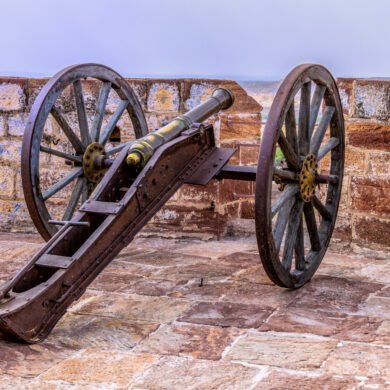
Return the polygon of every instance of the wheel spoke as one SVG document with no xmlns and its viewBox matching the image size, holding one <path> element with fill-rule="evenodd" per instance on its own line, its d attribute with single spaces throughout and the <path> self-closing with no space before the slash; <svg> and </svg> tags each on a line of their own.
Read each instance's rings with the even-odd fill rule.
<svg viewBox="0 0 390 390">
<path fill-rule="evenodd" d="M 329 152 L 337 146 L 338 146 L 339 142 L 338 138 L 332 137 L 321 147 L 318 153 L 317 161 L 319 161 Z"/>
<path fill-rule="evenodd" d="M 302 215 L 301 215 L 299 219 L 299 224 L 298 228 L 296 241 L 295 246 L 295 266 L 296 270 L 300 271 L 304 270 L 306 265 L 305 261 L 304 244 L 303 220 Z"/>
<path fill-rule="evenodd" d="M 281 149 L 286 160 L 288 166 L 292 169 L 300 170 L 299 169 L 299 162 L 298 157 L 294 150 L 292 146 L 288 141 L 284 134 L 281 131 L 279 135 L 278 143 Z"/>
<path fill-rule="evenodd" d="M 312 204 L 310 203 L 305 203 L 304 208 L 304 212 L 306 224 L 308 231 L 309 236 L 311 245 L 311 250 L 315 251 L 319 251 L 321 249 L 321 245 L 320 240 L 318 233 L 317 224 L 315 217 L 314 209 Z"/>
<path fill-rule="evenodd" d="M 324 96 L 326 89 L 326 87 L 322 85 L 316 85 L 313 95 L 311 103 L 310 114 L 309 135 L 309 141 L 314 130 L 318 115 L 319 111 L 321 107 L 322 100 Z"/>
<path fill-rule="evenodd" d="M 289 216 L 291 212 L 292 207 L 294 203 L 294 199 L 290 198 L 292 199 L 289 200 L 283 205 L 278 213 L 274 228 L 273 229 L 273 234 L 275 249 L 277 254 L 279 254 L 280 249 L 285 229 L 286 229 L 287 224 Z"/>
<path fill-rule="evenodd" d="M 293 100 L 291 104 L 291 105 L 286 114 L 285 124 L 286 132 L 286 136 L 287 140 L 296 154 L 298 152 L 297 136 L 296 129 L 295 106 L 294 101 Z"/>
<path fill-rule="evenodd" d="M 109 138 L 112 132 L 120 118 L 123 113 L 129 104 L 130 103 L 126 100 L 122 100 L 124 101 L 121 101 L 116 110 L 110 119 L 110 120 L 107 126 L 101 135 L 99 143 L 103 145 L 105 145 Z"/>
<path fill-rule="evenodd" d="M 84 180 L 81 196 L 81 202 L 84 203 L 89 197 L 88 183 L 87 180 Z"/>
<path fill-rule="evenodd" d="M 66 153 L 40 145 L 40 151 L 50 154 L 72 161 L 81 163 L 82 162 L 82 158 L 81 157 Z"/>
<path fill-rule="evenodd" d="M 282 263 L 283 267 L 287 270 L 291 269 L 293 253 L 294 248 L 296 243 L 297 235 L 300 223 L 303 206 L 303 202 L 300 200 L 296 200 L 291 212 L 290 217 L 288 224 L 284 247 Z"/>
<path fill-rule="evenodd" d="M 332 219 L 332 215 L 331 213 L 325 205 L 320 201 L 316 195 L 314 195 L 313 198 L 313 205 L 324 219 L 329 221 Z"/>
<path fill-rule="evenodd" d="M 310 147 L 310 152 L 316 155 L 318 155 L 317 154 L 319 150 L 325 134 L 328 127 L 335 111 L 334 107 L 327 106 L 325 110 L 320 122 L 311 140 Z"/>
<path fill-rule="evenodd" d="M 119 153 L 122 149 L 126 147 L 130 147 L 133 142 L 134 141 L 130 141 L 116 146 L 106 151 L 106 155 L 109 156 Z"/>
<path fill-rule="evenodd" d="M 111 89 L 111 82 L 104 82 L 100 90 L 99 97 L 96 105 L 96 109 L 94 119 L 91 130 L 91 137 L 93 141 L 98 142 L 103 119 L 107 102 L 108 97 Z"/>
<path fill-rule="evenodd" d="M 44 201 L 45 201 L 61 190 L 78 177 L 83 174 L 83 169 L 81 168 L 73 168 L 65 177 L 60 180 L 54 185 L 42 194 L 42 197 Z"/>
<path fill-rule="evenodd" d="M 73 88 L 74 92 L 79 125 L 82 143 L 86 146 L 91 143 L 91 138 L 89 133 L 88 124 L 83 93 L 82 85 L 80 80 L 76 80 L 73 84 Z"/>
<path fill-rule="evenodd" d="M 65 134 L 78 154 L 83 154 L 85 150 L 85 148 L 78 137 L 74 132 L 63 116 L 61 114 L 58 109 L 57 109 L 54 105 L 51 110 L 51 113 L 54 118 Z"/>
<path fill-rule="evenodd" d="M 282 180 L 295 181 L 299 181 L 299 174 L 288 170 L 277 168 L 274 165 L 273 175 L 278 177 L 278 178 Z"/>
<path fill-rule="evenodd" d="M 281 194 L 276 200 L 272 206 L 271 212 L 271 216 L 274 217 L 276 213 L 280 210 L 285 203 L 294 197 L 299 192 L 299 188 L 298 184 L 288 184 L 282 192 Z"/>
<path fill-rule="evenodd" d="M 300 100 L 299 119 L 299 130 L 298 134 L 299 134 L 298 138 L 299 152 L 300 155 L 306 155 L 308 151 L 309 141 L 309 132 L 310 110 L 311 84 L 311 82 L 308 82 L 302 85 L 301 92 Z"/>
<path fill-rule="evenodd" d="M 71 219 L 73 215 L 81 195 L 84 184 L 84 178 L 79 177 L 73 190 L 68 204 L 64 214 L 63 217 L 63 221 L 67 221 Z"/>
</svg>

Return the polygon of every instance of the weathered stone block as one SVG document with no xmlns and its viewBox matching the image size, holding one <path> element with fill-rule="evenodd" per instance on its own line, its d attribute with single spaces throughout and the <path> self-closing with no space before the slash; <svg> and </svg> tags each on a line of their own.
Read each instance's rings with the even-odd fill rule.
<svg viewBox="0 0 390 390">
<path fill-rule="evenodd" d="M 368 156 L 368 173 L 371 175 L 389 175 L 390 171 L 390 153 L 380 152 L 370 152 Z"/>
<path fill-rule="evenodd" d="M 10 167 L 6 166 L 1 166 L 0 164 L 0 198 L 6 199 L 10 199 L 13 198 L 14 194 L 15 176 L 15 170 Z"/>
<path fill-rule="evenodd" d="M 164 82 L 160 82 L 158 83 L 153 83 L 149 90 L 147 101 L 147 107 L 148 111 L 164 112 L 165 111 L 179 111 L 180 103 L 179 88 L 177 84 Z"/>
<path fill-rule="evenodd" d="M 257 376 L 261 373 L 260 369 L 222 361 L 215 362 L 201 359 L 197 360 L 181 357 L 174 357 L 169 356 L 161 358 L 153 368 L 137 379 L 131 389 L 138 389 L 180 390 L 184 389 L 211 390 L 223 389 L 236 390 L 249 389 L 253 387 L 257 380 Z"/>
<path fill-rule="evenodd" d="M 189 97 L 185 100 L 184 105 L 184 109 L 187 111 L 192 109 L 202 103 L 210 97 L 212 93 L 216 88 L 216 86 L 210 83 L 206 83 L 202 84 L 193 84 L 190 86 Z"/>
<path fill-rule="evenodd" d="M 390 181 L 388 177 L 378 176 L 380 177 L 373 177 L 353 176 L 351 179 L 351 204 L 353 209 L 370 213 L 376 213 L 383 216 L 390 215 L 390 202 L 388 202 L 388 196 L 390 189 Z"/>
<path fill-rule="evenodd" d="M 365 175 L 367 168 L 367 157 L 366 152 L 360 149 L 348 146 L 347 146 L 345 150 L 345 164 L 344 166 L 346 174 L 350 173 L 354 174 Z"/>
<path fill-rule="evenodd" d="M 348 141 L 348 144 L 352 146 L 367 149 L 374 149 L 388 151 L 390 150 L 390 127 L 389 125 L 376 122 L 351 122 L 347 124 L 346 129 Z"/>
<path fill-rule="evenodd" d="M 81 353 L 65 360 L 59 364 L 46 371 L 42 377 L 43 380 L 60 381 L 83 384 L 87 382 L 93 387 L 102 386 L 112 388 L 127 388 L 135 376 L 141 373 L 149 367 L 157 360 L 157 356 L 146 354 L 138 354 L 118 352 L 114 354 L 111 351 L 107 352 L 100 351 L 86 350 Z"/>
<path fill-rule="evenodd" d="M 301 337 L 292 337 L 270 334 L 264 334 L 256 332 L 250 332 L 247 336 L 238 340 L 226 354 L 226 359 L 237 361 L 242 361 L 253 364 L 262 364 L 286 368 L 307 370 L 320 367 L 323 363 L 329 354 L 336 346 L 337 342 L 326 338 L 314 337 L 309 338 Z"/>
<path fill-rule="evenodd" d="M 247 199 L 241 202 L 240 211 L 240 217 L 244 219 L 254 219 L 255 217 L 255 200 L 254 198 L 252 199 Z"/>
<path fill-rule="evenodd" d="M 238 114 L 220 113 L 220 119 L 221 123 L 220 126 L 220 140 L 227 140 L 231 139 L 236 140 L 243 139 L 260 140 L 261 124 L 261 117 L 260 113 L 250 114 Z"/>
<path fill-rule="evenodd" d="M 353 117 L 360 118 L 367 118 L 383 120 L 387 120 L 390 116 L 389 103 L 389 95 L 390 83 L 389 81 L 373 80 L 365 80 L 359 79 L 355 81 L 354 88 Z"/>
<path fill-rule="evenodd" d="M 26 97 L 25 92 L 23 86 L 23 80 L 22 82 L 16 83 L 5 82 L 1 82 L 0 87 L 0 111 L 6 112 L 13 111 L 21 110 L 25 107 Z"/>
<path fill-rule="evenodd" d="M 175 323 L 170 325 L 163 325 L 147 339 L 140 343 L 135 351 L 137 352 L 156 353 L 166 355 L 178 355 L 189 356 L 196 359 L 219 360 L 226 347 L 232 343 L 237 336 L 241 333 L 239 329 L 232 328 L 226 329 L 216 327 Z"/>
<path fill-rule="evenodd" d="M 390 378 L 390 367 L 388 363 L 390 356 L 390 349 L 362 344 L 349 344 L 343 345 L 333 351 L 325 363 L 324 367 L 327 372 L 339 375 L 365 376 L 370 377 Z"/>
<path fill-rule="evenodd" d="M 25 128 L 27 121 L 28 117 L 27 114 L 15 114 L 17 115 L 10 116 L 8 119 L 8 134 L 12 136 L 16 136 L 21 137 L 24 135 Z"/>
<path fill-rule="evenodd" d="M 0 140 L 0 163 L 10 165 L 19 165 L 21 156 L 22 142 L 19 140 L 13 140 L 3 139 L 5 140 Z"/>
<path fill-rule="evenodd" d="M 386 219 L 382 219 L 377 217 L 371 216 L 356 216 L 354 219 L 354 240 L 360 245 L 369 245 L 374 244 L 381 245 L 386 247 L 390 247 L 390 220 Z"/>
<path fill-rule="evenodd" d="M 256 143 L 257 144 L 242 144 L 241 142 L 240 147 L 240 164 L 242 165 L 257 166 L 259 157 L 259 149 L 260 145 Z"/>
<path fill-rule="evenodd" d="M 0 137 L 6 137 L 7 133 L 7 131 L 6 116 L 5 118 L 2 114 L 0 117 Z"/>
<path fill-rule="evenodd" d="M 339 239 L 346 242 L 351 242 L 352 238 L 352 218 L 351 214 L 347 213 L 339 212 L 337 216 L 336 223 L 332 237 L 335 238 Z"/>
<path fill-rule="evenodd" d="M 352 97 L 353 91 L 354 79 L 350 78 L 337 78 L 337 83 L 339 90 L 341 101 L 343 107 L 343 111 L 345 115 L 350 115 L 351 113 L 351 107 Z"/>
<path fill-rule="evenodd" d="M 230 326 L 244 328 L 252 328 L 259 327 L 272 313 L 273 309 L 269 307 L 260 307 L 255 305 L 251 305 L 239 303 L 223 302 L 199 302 L 184 314 L 179 320 L 185 322 L 225 327 Z"/>
</svg>

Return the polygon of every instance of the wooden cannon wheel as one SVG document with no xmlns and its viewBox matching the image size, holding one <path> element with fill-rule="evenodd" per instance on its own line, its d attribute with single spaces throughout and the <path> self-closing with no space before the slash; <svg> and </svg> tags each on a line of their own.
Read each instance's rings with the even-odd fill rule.
<svg viewBox="0 0 390 390">
<path fill-rule="evenodd" d="M 308 64 L 299 66 L 292 70 L 281 85 L 272 104 L 262 138 L 256 178 L 255 220 L 258 246 L 261 259 L 266 272 L 273 282 L 286 288 L 297 288 L 309 281 L 319 266 L 328 246 L 334 227 L 341 194 L 344 162 L 344 125 L 342 108 L 338 91 L 335 81 L 327 69 L 321 66 Z"/>
<path fill-rule="evenodd" d="M 104 175 L 107 168 L 102 162 L 105 157 L 113 157 L 127 144 L 113 141 L 111 136 L 117 129 L 118 120 L 126 120 L 124 112 L 128 113 L 136 139 L 148 133 L 147 125 L 142 109 L 134 92 L 128 83 L 116 72 L 105 66 L 94 64 L 82 64 L 68 67 L 53 76 L 43 88 L 35 100 L 28 121 L 23 142 L 21 171 L 23 190 L 30 215 L 38 231 L 45 240 L 49 239 L 57 232 L 58 227 L 48 222 L 52 219 L 70 220 L 80 204 L 86 200 Z M 91 80 L 95 80 L 94 88 L 99 88 L 98 98 L 94 101 L 83 87 Z"/>
</svg>

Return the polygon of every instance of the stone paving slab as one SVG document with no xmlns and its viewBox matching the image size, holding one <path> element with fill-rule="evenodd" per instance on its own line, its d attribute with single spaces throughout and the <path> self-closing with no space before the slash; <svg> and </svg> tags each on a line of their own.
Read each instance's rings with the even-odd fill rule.
<svg viewBox="0 0 390 390">
<path fill-rule="evenodd" d="M 312 281 L 301 289 L 292 291 L 279 288 L 269 281 L 259 261 L 254 237 L 239 240 L 201 241 L 138 238 L 114 260 L 59 322 L 48 339 L 37 345 L 16 344 L 0 338 L 0 389 L 148 389 L 203 389 L 284 389 L 390 389 L 390 256 L 366 257 L 341 251 L 329 251 Z M 0 233 L 0 282 L 5 280 L 42 246 L 41 238 L 34 235 Z"/>
</svg>

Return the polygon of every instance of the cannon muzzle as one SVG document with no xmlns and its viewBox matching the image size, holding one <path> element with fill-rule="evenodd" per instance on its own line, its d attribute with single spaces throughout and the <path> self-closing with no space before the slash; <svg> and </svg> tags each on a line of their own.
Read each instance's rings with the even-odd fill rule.
<svg viewBox="0 0 390 390">
<path fill-rule="evenodd" d="M 194 123 L 198 123 L 202 122 L 217 112 L 230 108 L 234 102 L 234 95 L 230 90 L 222 88 L 218 88 L 213 93 L 205 102 L 187 112 L 187 113 L 176 118 L 170 123 L 140 139 L 131 145 L 126 161 L 129 166 L 144 166 L 157 148 L 177 137 L 184 131 L 192 127 Z"/>
</svg>

